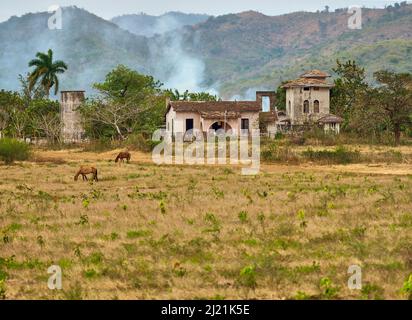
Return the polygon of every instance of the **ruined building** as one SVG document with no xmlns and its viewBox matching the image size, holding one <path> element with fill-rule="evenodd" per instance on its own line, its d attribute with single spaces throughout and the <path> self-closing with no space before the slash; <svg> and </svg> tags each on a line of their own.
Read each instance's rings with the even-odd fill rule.
<svg viewBox="0 0 412 320">
<path fill-rule="evenodd" d="M 166 131 L 171 133 L 173 136 L 177 133 L 186 133 L 190 130 L 196 130 L 205 134 L 211 130 L 218 130 L 222 129 L 226 131 L 230 130 L 235 133 L 240 134 L 240 130 L 249 130 L 250 133 L 253 129 L 259 129 L 262 114 L 268 122 L 265 126 L 271 130 L 275 130 L 276 121 L 275 102 L 275 92 L 267 91 L 258 91 L 256 94 L 256 101 L 167 101 L 166 122 Z M 266 96 L 269 100 L 268 106 L 270 108 L 264 112 L 262 108 L 262 100 Z"/>
<path fill-rule="evenodd" d="M 81 123 L 81 118 L 77 108 L 84 102 L 85 98 L 85 91 L 61 91 L 61 112 L 62 134 L 62 138 L 65 143 L 73 143 L 82 141 L 84 138 L 84 130 Z"/>
<path fill-rule="evenodd" d="M 330 90 L 334 85 L 329 83 L 327 79 L 329 75 L 319 70 L 313 70 L 303 74 L 298 79 L 288 82 L 282 87 L 286 89 L 286 114 L 279 115 L 279 126 L 285 126 L 316 125 L 322 127 L 326 131 L 332 131 L 339 134 L 341 124 L 343 119 L 330 113 Z"/>
<path fill-rule="evenodd" d="M 201 101 L 167 101 L 166 124 L 166 130 L 172 134 L 179 133 L 184 133 L 192 129 L 205 133 L 211 130 L 225 129 L 238 133 L 242 130 L 251 130 L 260 128 L 262 134 L 272 137 L 278 132 L 293 129 L 305 128 L 309 125 L 318 126 L 326 131 L 338 133 L 343 119 L 330 113 L 330 89 L 334 86 L 327 81 L 329 75 L 319 70 L 312 70 L 301 75 L 299 79 L 287 82 L 283 87 L 286 91 L 286 112 L 276 110 L 276 91 L 256 91 L 256 101 L 219 101 L 215 102 Z"/>
</svg>

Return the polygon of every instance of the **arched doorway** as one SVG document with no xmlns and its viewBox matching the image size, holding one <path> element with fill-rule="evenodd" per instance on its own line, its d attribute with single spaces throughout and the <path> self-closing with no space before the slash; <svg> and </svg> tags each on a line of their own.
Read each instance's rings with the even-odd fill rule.
<svg viewBox="0 0 412 320">
<path fill-rule="evenodd" d="M 231 126 L 226 122 L 222 121 L 216 121 L 210 126 L 209 130 L 213 130 L 215 131 L 222 130 L 229 131 L 227 130 L 232 130 Z"/>
</svg>

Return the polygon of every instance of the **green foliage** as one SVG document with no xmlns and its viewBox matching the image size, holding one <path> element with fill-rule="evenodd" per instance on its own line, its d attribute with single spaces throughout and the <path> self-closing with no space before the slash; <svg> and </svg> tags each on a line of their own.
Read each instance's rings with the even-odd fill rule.
<svg viewBox="0 0 412 320">
<path fill-rule="evenodd" d="M 253 289 L 253 290 L 257 287 L 256 274 L 256 270 L 254 266 L 246 266 L 240 271 L 238 280 L 239 284 L 249 289 Z"/>
<path fill-rule="evenodd" d="M 322 291 L 322 297 L 323 297 L 327 299 L 332 299 L 336 298 L 337 294 L 338 294 L 339 288 L 335 286 L 331 280 L 327 277 L 320 279 L 320 283 L 319 285 Z"/>
<path fill-rule="evenodd" d="M 412 275 L 411 273 L 406 281 L 405 281 L 401 290 L 402 291 L 400 292 L 406 296 L 408 300 L 412 300 Z"/>
<path fill-rule="evenodd" d="M 340 77 L 335 80 L 335 87 L 331 91 L 331 112 L 343 117 L 345 121 L 343 124 L 343 129 L 347 126 L 350 120 L 353 110 L 356 96 L 367 89 L 366 76 L 365 69 L 357 65 L 356 61 L 349 60 L 344 63 L 341 63 L 338 58 L 337 63 L 337 67 L 332 70 Z"/>
<path fill-rule="evenodd" d="M 310 148 L 303 152 L 303 156 L 310 160 L 310 161 L 319 162 L 330 164 L 344 164 L 355 163 L 360 160 L 360 152 L 356 150 L 357 151 L 352 151 L 342 146 L 338 146 L 333 150 L 320 150 L 316 151 Z"/>
<path fill-rule="evenodd" d="M 174 90 L 170 89 L 166 89 L 165 92 L 166 96 L 170 98 L 173 101 L 217 101 L 220 99 L 215 95 L 213 95 L 207 92 L 189 92 L 187 89 L 185 92 L 181 93 L 176 89 Z"/>
<path fill-rule="evenodd" d="M 248 215 L 247 211 L 240 211 L 238 215 L 239 219 L 242 223 L 246 223 L 248 220 Z"/>
<path fill-rule="evenodd" d="M 0 159 L 4 161 L 6 165 L 7 164 L 11 164 L 15 161 L 23 161 L 28 159 L 30 155 L 30 150 L 29 146 L 25 143 L 14 139 L 6 138 L 2 138 L 4 139 L 0 139 Z"/>
<path fill-rule="evenodd" d="M 59 88 L 59 82 L 58 75 L 64 73 L 68 68 L 66 64 L 62 61 L 53 61 L 53 52 L 50 48 L 47 53 L 38 52 L 36 55 L 37 59 L 34 59 L 29 62 L 29 67 L 36 67 L 31 73 L 29 77 L 30 82 L 29 87 L 30 89 L 34 87 L 39 80 L 45 90 L 48 96 L 51 88 L 54 86 L 55 90 L 54 94 L 57 95 Z"/>
<path fill-rule="evenodd" d="M 119 65 L 106 75 L 105 81 L 101 83 L 96 83 L 92 86 L 99 92 L 98 96 L 85 102 L 80 108 L 86 132 L 90 137 L 97 138 L 103 137 L 110 138 L 119 138 L 123 140 L 132 132 L 145 132 L 149 135 L 163 123 L 163 118 L 165 110 L 165 97 L 160 90 L 161 83 L 155 80 L 153 77 L 141 74 L 134 70 L 130 69 L 123 65 Z"/>
<path fill-rule="evenodd" d="M 262 144 L 261 149 L 261 156 L 262 160 L 269 162 L 278 162 L 295 163 L 299 161 L 297 156 L 290 146 L 286 144 L 282 145 L 277 141 L 271 141 L 270 143 Z"/>
<path fill-rule="evenodd" d="M 305 216 L 305 211 L 306 210 L 300 209 L 297 214 L 298 219 L 300 223 L 300 227 L 303 229 L 307 227 L 307 222 L 305 218 L 306 214 Z"/>
</svg>

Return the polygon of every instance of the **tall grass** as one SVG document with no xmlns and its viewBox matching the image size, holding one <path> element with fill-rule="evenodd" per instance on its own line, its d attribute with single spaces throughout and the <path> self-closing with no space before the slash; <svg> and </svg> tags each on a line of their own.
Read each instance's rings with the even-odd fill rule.
<svg viewBox="0 0 412 320">
<path fill-rule="evenodd" d="M 303 152 L 303 156 L 307 159 L 311 161 L 324 163 L 329 164 L 346 164 L 360 162 L 361 159 L 359 150 L 352 151 L 342 146 L 338 146 L 333 150 L 314 150 L 310 148 Z"/>
</svg>

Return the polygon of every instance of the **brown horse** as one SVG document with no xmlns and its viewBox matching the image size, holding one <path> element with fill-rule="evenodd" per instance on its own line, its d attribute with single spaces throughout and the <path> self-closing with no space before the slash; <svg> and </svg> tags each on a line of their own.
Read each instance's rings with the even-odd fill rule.
<svg viewBox="0 0 412 320">
<path fill-rule="evenodd" d="M 120 152 L 116 158 L 115 161 L 117 164 L 120 160 L 120 163 L 123 163 L 125 158 L 127 161 L 127 163 L 129 163 L 131 158 L 131 154 L 127 151 L 125 152 Z"/>
<path fill-rule="evenodd" d="M 75 181 L 77 181 L 79 176 L 82 175 L 83 181 L 88 181 L 87 175 L 89 174 L 93 174 L 93 181 L 94 179 L 97 183 L 98 181 L 98 173 L 96 168 L 92 167 L 86 167 L 82 166 L 76 174 L 74 178 Z"/>
</svg>

